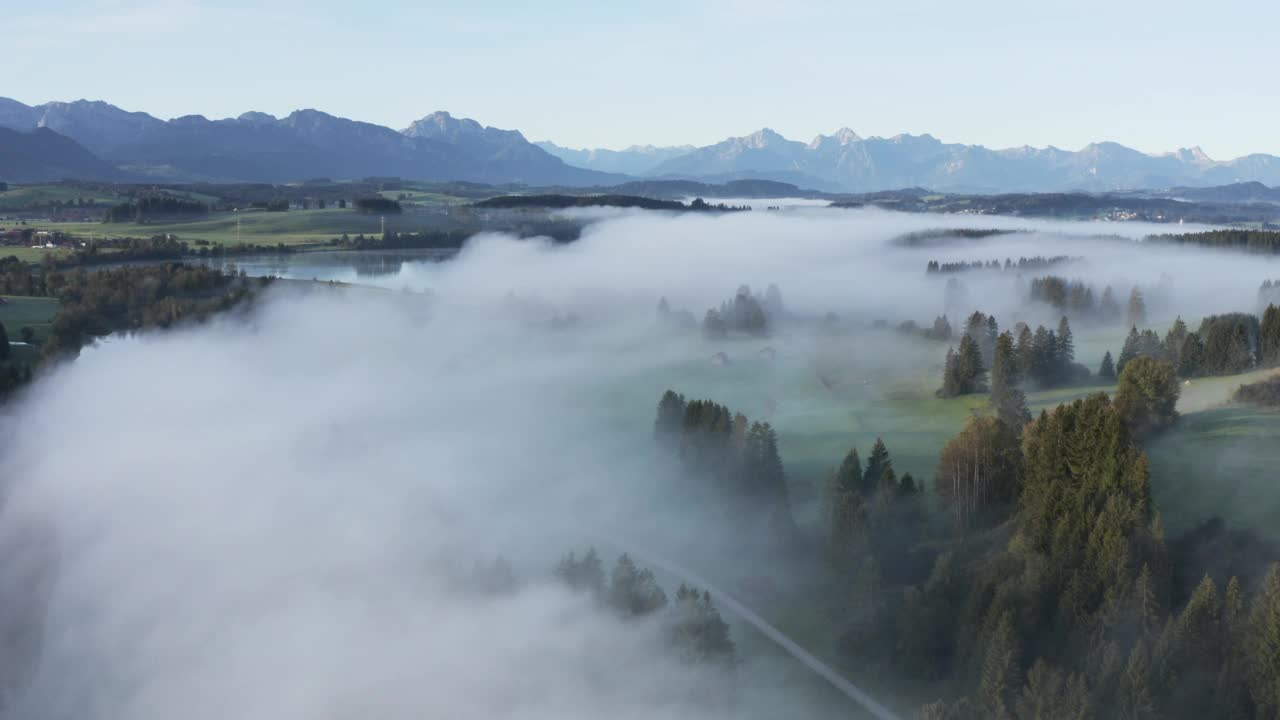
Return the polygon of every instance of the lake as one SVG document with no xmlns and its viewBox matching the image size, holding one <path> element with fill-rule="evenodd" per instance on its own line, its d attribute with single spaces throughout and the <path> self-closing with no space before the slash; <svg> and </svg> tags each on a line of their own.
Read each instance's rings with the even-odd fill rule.
<svg viewBox="0 0 1280 720">
<path fill-rule="evenodd" d="M 456 249 L 419 249 L 415 250 L 367 250 L 323 251 L 277 254 L 248 255 L 220 258 L 188 258 L 186 262 L 225 269 L 233 267 L 244 271 L 251 276 L 275 276 L 287 279 L 330 281 L 357 283 L 368 282 L 376 278 L 398 274 L 406 265 L 434 263 L 450 259 L 458 253 Z"/>
</svg>

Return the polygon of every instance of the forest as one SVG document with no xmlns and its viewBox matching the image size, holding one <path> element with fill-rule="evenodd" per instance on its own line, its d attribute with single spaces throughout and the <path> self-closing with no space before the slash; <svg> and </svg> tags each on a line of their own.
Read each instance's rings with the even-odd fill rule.
<svg viewBox="0 0 1280 720">
<path fill-rule="evenodd" d="M 42 267 L 11 257 L 0 259 L 0 295 L 55 298 L 59 304 L 46 336 L 38 342 L 29 328 L 22 328 L 19 336 L 36 352 L 19 355 L 10 351 L 8 328 L 0 327 L 0 397 L 5 397 L 32 380 L 43 363 L 73 356 L 95 339 L 114 333 L 129 333 L 152 329 L 162 329 L 188 322 L 201 322 L 213 315 L 244 305 L 271 282 L 271 278 L 251 279 L 215 268 L 171 262 L 126 266 L 103 270 L 88 270 L 82 266 L 66 270 L 55 267 Z"/>
</svg>

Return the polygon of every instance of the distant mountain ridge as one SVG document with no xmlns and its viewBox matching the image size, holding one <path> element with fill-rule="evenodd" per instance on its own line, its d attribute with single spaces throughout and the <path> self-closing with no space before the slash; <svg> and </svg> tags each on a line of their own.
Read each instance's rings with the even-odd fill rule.
<svg viewBox="0 0 1280 720">
<path fill-rule="evenodd" d="M 374 176 L 394 176 L 415 180 L 583 186 L 615 184 L 628 178 L 571 166 L 525 140 L 518 131 L 499 130 L 441 112 L 426 116 L 402 132 L 305 108 L 280 119 L 261 112 L 247 112 L 236 118 L 211 120 L 197 114 L 164 121 L 144 113 L 129 112 L 100 101 L 55 102 L 33 107 L 0 97 L 0 126 L 24 134 L 41 128 L 65 136 L 131 178 L 160 177 L 171 181 L 286 182 L 321 176 L 350 178 Z M 23 175 L 0 165 L 0 179 L 22 181 L 54 171 L 24 169 Z"/>
<path fill-rule="evenodd" d="M 499 129 L 441 111 L 426 116 L 401 131 L 305 108 L 282 118 L 251 110 L 235 118 L 212 120 L 195 114 L 166 121 L 99 101 L 52 102 L 34 106 L 0 97 L 0 127 L 18 132 L 4 137 L 7 161 L 0 165 L 0 180 L 23 182 L 56 178 L 101 179 L 108 177 L 175 182 L 290 182 L 316 177 L 353 178 L 388 175 L 413 180 L 575 187 L 611 186 L 637 179 L 671 179 L 713 184 L 757 179 L 833 193 L 856 193 L 914 186 L 955 193 L 1046 192 L 1186 188 L 1252 183 L 1280 186 L 1280 157 L 1258 154 L 1217 162 L 1195 147 L 1152 156 L 1112 142 L 1093 143 L 1075 152 L 1054 147 L 996 149 L 941 141 L 929 134 L 863 137 L 847 127 L 802 143 L 767 128 L 700 148 L 635 146 L 620 151 L 571 149 L 550 142 L 530 143 L 519 131 Z M 83 150 L 55 141 L 37 128 L 67 139 Z"/>
<path fill-rule="evenodd" d="M 667 160 L 684 155 L 697 149 L 691 145 L 664 147 L 649 145 L 633 145 L 622 150 L 598 149 L 575 149 L 560 146 L 550 141 L 541 141 L 534 144 L 540 148 L 574 166 L 601 171 L 631 175 L 643 175 Z"/>
<path fill-rule="evenodd" d="M 889 188 L 918 186 L 938 190 L 966 192 L 1044 192 L 1073 190 L 1096 191 L 1259 182 L 1269 185 L 1280 184 L 1280 158 L 1259 153 L 1228 161 L 1214 161 L 1197 147 L 1160 155 L 1149 155 L 1112 142 L 1094 143 L 1074 152 L 1052 147 L 991 150 L 982 146 L 943 142 L 928 134 L 863 138 L 847 128 L 815 138 L 807 144 L 786 138 L 766 127 L 749 135 L 730 138 L 663 162 L 650 171 L 649 176 L 699 180 L 750 177 L 772 178 L 819 189 L 867 192 Z"/>
</svg>

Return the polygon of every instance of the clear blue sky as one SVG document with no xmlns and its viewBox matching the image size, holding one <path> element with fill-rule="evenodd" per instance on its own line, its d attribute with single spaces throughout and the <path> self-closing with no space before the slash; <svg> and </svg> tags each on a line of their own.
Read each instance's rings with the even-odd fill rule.
<svg viewBox="0 0 1280 720">
<path fill-rule="evenodd" d="M 1253 152 L 1280 154 L 1280 2 L 1148 0 L 984 1 L 649 0 L 634 3 L 480 0 L 474 2 L 313 0 L 45 0 L 5 5 L 0 93 L 28 103 L 93 97 L 166 118 L 189 113 L 224 118 L 252 109 L 281 115 L 303 106 L 399 128 L 437 108 L 570 146 L 622 147 L 632 143 L 705 144 L 767 126 L 798 140 L 847 126 L 865 136 L 928 132 L 945 140 L 1004 147 L 1028 144 L 1076 149 L 1094 140 L 1112 140 L 1154 153 L 1197 144 L 1218 159 Z"/>
</svg>

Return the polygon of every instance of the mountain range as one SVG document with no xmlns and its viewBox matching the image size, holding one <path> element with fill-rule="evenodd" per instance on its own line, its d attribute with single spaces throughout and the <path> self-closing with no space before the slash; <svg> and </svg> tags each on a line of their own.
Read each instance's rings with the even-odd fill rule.
<svg viewBox="0 0 1280 720">
<path fill-rule="evenodd" d="M 247 112 L 236 118 L 212 120 L 194 114 L 165 121 L 144 113 L 129 112 L 100 101 L 54 102 L 32 107 L 0 97 L 0 127 L 17 132 L 0 137 L 0 158 L 24 156 L 23 164 L 0 163 L 0 179 L 18 182 L 42 181 L 65 172 L 77 179 L 137 179 L 158 178 L 170 181 L 251 182 L 286 182 L 314 178 L 397 177 L 416 180 L 579 186 L 615 184 L 628 178 L 572 166 L 528 142 L 518 131 L 485 127 L 471 119 L 458 119 L 443 111 L 428 115 L 402 131 L 338 117 L 312 109 L 299 110 L 281 119 L 261 112 Z M 75 168 L 58 159 L 70 152 L 64 147 L 56 154 L 48 147 L 50 134 L 57 134 L 101 161 L 96 165 L 88 161 Z"/>
<path fill-rule="evenodd" d="M 1003 149 L 943 142 L 928 134 L 864 138 L 847 128 L 803 142 L 788 139 L 768 128 L 706 146 L 633 146 L 623 150 L 565 148 L 549 141 L 530 143 L 519 131 L 498 129 L 444 112 L 434 112 L 400 131 L 304 108 L 282 118 L 255 111 L 217 121 L 194 115 L 165 120 L 98 101 L 51 102 L 33 107 L 0 97 L 0 165 L 0 181 L 35 182 L 59 178 L 145 181 L 286 182 L 317 178 L 400 177 L 404 179 L 577 187 L 610 186 L 636 179 L 672 179 L 716 183 L 750 179 L 783 182 L 810 189 L 843 193 L 914 187 L 961 193 L 1096 191 L 1216 186 L 1249 182 L 1280 186 L 1280 157 L 1256 153 L 1224 162 L 1211 159 L 1197 147 L 1154 156 L 1111 142 L 1093 143 L 1077 151 L 1026 147 Z"/>
<path fill-rule="evenodd" d="M 747 177 L 778 180 L 828 191 L 865 192 L 891 188 L 916 187 L 955 192 L 1042 192 L 1071 190 L 1100 191 L 1141 188 L 1218 185 L 1242 182 L 1280 183 L 1280 157 L 1257 154 L 1223 162 L 1213 160 L 1197 147 L 1161 155 L 1149 155 L 1112 142 L 1093 143 L 1078 151 L 1028 147 L 994 150 L 979 146 L 943 142 L 928 134 L 862 138 L 847 127 L 804 143 L 788 139 L 767 128 L 746 136 L 732 138 L 662 162 L 650 171 L 650 176 L 719 181 Z"/>
<path fill-rule="evenodd" d="M 665 161 L 690 153 L 698 148 L 692 145 L 660 147 L 649 145 L 633 145 L 623 150 L 597 149 L 575 149 L 562 147 L 548 140 L 536 143 L 540 148 L 574 166 L 607 172 L 638 176 L 645 176 Z"/>
</svg>

